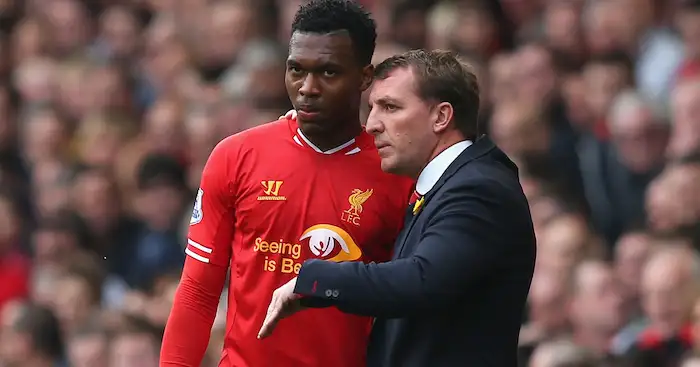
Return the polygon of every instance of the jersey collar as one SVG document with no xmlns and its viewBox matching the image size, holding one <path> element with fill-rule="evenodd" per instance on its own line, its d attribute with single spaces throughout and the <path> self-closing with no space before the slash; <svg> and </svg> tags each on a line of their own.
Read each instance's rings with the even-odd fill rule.
<svg viewBox="0 0 700 367">
<path fill-rule="evenodd" d="M 298 126 L 296 120 L 288 120 L 290 128 L 293 134 L 293 139 L 296 144 L 302 147 L 307 147 L 319 154 L 330 155 L 336 154 L 351 155 L 357 154 L 363 150 L 368 148 L 367 142 L 371 143 L 371 137 L 364 131 L 356 137 L 334 148 L 325 151 L 321 149 L 314 144 L 306 137 Z"/>
</svg>

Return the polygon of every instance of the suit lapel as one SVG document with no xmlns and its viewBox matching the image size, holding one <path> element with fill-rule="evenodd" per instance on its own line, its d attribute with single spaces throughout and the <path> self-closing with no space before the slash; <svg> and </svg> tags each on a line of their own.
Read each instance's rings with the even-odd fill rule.
<svg viewBox="0 0 700 367">
<path fill-rule="evenodd" d="M 413 220 L 412 209 L 412 205 L 410 205 L 405 209 L 403 225 L 403 229 L 399 233 L 395 241 L 393 250 L 393 254 L 392 258 L 393 260 L 397 259 L 402 245 L 406 238 L 408 234 L 410 224 Z"/>
<path fill-rule="evenodd" d="M 477 140 L 477 141 L 462 152 L 448 167 L 437 182 L 429 192 L 424 195 L 424 202 L 421 210 L 410 218 L 404 229 L 402 236 L 398 239 L 400 243 L 395 259 L 401 258 L 409 234 L 417 219 L 425 209 L 430 200 L 435 194 L 445 183 L 451 177 L 463 166 L 475 159 L 488 153 L 496 147 L 489 138 L 484 135 Z M 411 208 L 407 209 L 410 213 Z"/>
</svg>

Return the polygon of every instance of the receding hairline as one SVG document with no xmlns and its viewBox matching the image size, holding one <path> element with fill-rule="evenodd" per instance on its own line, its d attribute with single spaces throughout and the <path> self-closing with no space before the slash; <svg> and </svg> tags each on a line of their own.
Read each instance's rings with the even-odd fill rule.
<svg viewBox="0 0 700 367">
<path fill-rule="evenodd" d="M 478 79 L 472 68 L 453 51 L 439 50 L 426 51 L 422 49 L 408 51 L 388 58 L 377 65 L 374 71 L 374 80 L 386 79 L 393 71 L 409 67 L 413 74 L 416 94 L 424 101 L 435 102 L 447 102 L 451 104 L 454 111 L 453 116 L 457 129 L 468 139 L 477 139 L 479 127 L 478 119 L 480 100 Z"/>
<path fill-rule="evenodd" d="M 460 58 L 455 52 L 447 50 L 434 50 L 430 51 L 420 50 L 409 50 L 409 51 L 389 57 L 378 63 L 375 67 L 374 80 L 382 80 L 387 78 L 396 71 L 401 70 L 408 70 L 413 77 L 415 82 L 419 82 L 421 71 L 420 69 L 421 65 L 425 66 L 429 68 L 430 61 L 443 57 L 452 58 L 454 59 L 464 75 L 470 79 L 473 79 L 475 86 L 478 90 L 478 79 L 473 65 Z M 420 86 L 416 83 L 416 91 L 420 93 Z"/>
<path fill-rule="evenodd" d="M 667 112 L 664 105 L 658 101 L 650 97 L 631 88 L 627 88 L 619 93 L 612 101 L 611 107 L 607 115 L 608 119 L 607 124 L 611 131 L 616 132 L 618 127 L 626 118 L 632 114 L 640 112 L 647 113 L 650 118 L 650 123 L 657 126 L 668 127 L 667 118 Z"/>
<path fill-rule="evenodd" d="M 375 73 L 373 86 L 392 77 L 396 77 L 396 73 L 407 73 L 411 79 L 410 82 L 412 88 L 411 91 L 422 103 L 430 104 L 435 103 L 435 99 L 427 99 L 422 96 L 420 92 L 420 88 L 415 68 L 411 65 L 402 65 L 388 70 L 380 76 Z M 392 99 L 392 97 L 384 95 L 375 99 L 379 100 L 386 99 Z M 371 98 L 374 94 L 376 89 L 373 87 L 370 91 L 369 97 Z"/>
<path fill-rule="evenodd" d="M 425 96 L 421 93 L 420 82 L 417 69 L 415 65 L 408 64 L 394 67 L 379 75 L 375 73 L 374 78 L 373 77 L 375 83 L 380 83 L 383 81 L 396 76 L 395 73 L 406 73 L 410 76 L 411 92 L 424 104 L 431 107 L 446 101 L 441 101 L 433 97 Z M 375 89 L 372 88 L 370 92 L 370 96 Z"/>
<path fill-rule="evenodd" d="M 697 255 L 688 246 L 680 245 L 659 249 L 653 252 L 647 262 L 642 272 L 642 279 L 657 278 L 650 273 L 655 273 L 662 269 L 671 269 L 680 273 L 683 278 L 688 278 L 696 280 L 700 280 L 700 260 Z"/>
</svg>

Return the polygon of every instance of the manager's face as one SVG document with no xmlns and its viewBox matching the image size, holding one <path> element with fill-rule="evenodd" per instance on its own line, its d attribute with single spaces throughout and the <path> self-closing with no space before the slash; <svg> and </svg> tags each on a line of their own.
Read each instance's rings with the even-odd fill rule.
<svg viewBox="0 0 700 367">
<path fill-rule="evenodd" d="M 369 107 L 370 111 L 366 126 L 367 132 L 373 135 L 381 158 L 381 169 L 387 172 L 413 177 L 417 177 L 424 165 L 429 161 L 431 153 L 437 144 L 437 136 L 432 128 L 437 117 L 436 109 L 419 97 L 417 89 L 416 79 L 413 72 L 410 68 L 398 68 L 389 73 L 387 78 L 374 81 L 369 97 Z"/>
</svg>

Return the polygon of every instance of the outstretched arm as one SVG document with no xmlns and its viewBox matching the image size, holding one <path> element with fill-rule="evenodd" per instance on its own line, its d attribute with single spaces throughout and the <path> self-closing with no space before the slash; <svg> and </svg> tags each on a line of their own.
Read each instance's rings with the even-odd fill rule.
<svg viewBox="0 0 700 367">
<path fill-rule="evenodd" d="M 391 318 L 406 316 L 443 307 L 462 297 L 471 284 L 480 280 L 486 272 L 499 262 L 510 246 L 499 239 L 499 232 L 504 230 L 497 216 L 503 205 L 503 198 L 495 188 L 485 185 L 470 187 L 465 185 L 447 191 L 441 198 L 440 207 L 434 211 L 435 215 L 431 218 L 414 254 L 410 257 L 389 262 L 364 264 L 359 262 L 334 263 L 320 260 L 309 260 L 302 266 L 294 292 L 307 298 L 302 298 L 302 305 L 333 305 L 345 312 L 362 315 Z"/>
</svg>

